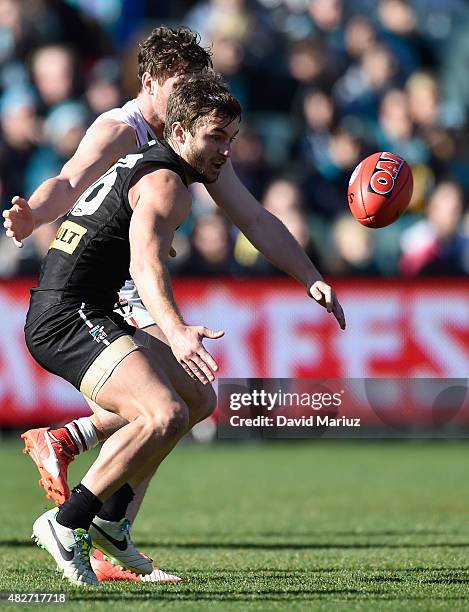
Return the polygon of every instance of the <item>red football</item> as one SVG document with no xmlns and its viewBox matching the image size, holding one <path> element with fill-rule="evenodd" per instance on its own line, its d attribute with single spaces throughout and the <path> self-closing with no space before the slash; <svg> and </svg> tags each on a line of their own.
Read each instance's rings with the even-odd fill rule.
<svg viewBox="0 0 469 612">
<path fill-rule="evenodd" d="M 351 176 L 348 189 L 348 202 L 352 213 L 356 220 L 367 227 L 378 228 L 389 225 L 399 218 L 410 202 L 413 190 L 413 179 L 411 169 L 405 160 L 394 154 L 386 152 L 377 152 L 366 158 L 356 167 Z"/>
</svg>

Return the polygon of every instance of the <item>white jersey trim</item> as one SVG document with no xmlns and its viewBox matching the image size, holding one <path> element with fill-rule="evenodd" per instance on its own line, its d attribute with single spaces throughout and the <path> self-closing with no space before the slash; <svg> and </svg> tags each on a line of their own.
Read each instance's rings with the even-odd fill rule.
<svg viewBox="0 0 469 612">
<path fill-rule="evenodd" d="M 136 99 L 132 99 L 121 107 L 112 109 L 100 115 L 96 121 L 99 121 L 103 119 L 111 119 L 122 122 L 133 128 L 136 134 L 136 141 L 138 148 L 156 139 L 156 136 L 151 128 L 144 118 L 139 107 Z"/>
</svg>

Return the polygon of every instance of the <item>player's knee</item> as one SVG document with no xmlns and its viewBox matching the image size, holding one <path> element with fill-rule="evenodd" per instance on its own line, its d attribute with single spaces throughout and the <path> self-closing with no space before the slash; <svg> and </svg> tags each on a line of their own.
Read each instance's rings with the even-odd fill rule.
<svg viewBox="0 0 469 612">
<path fill-rule="evenodd" d="M 152 416 L 151 421 L 151 425 L 155 436 L 159 439 L 162 435 L 165 439 L 171 439 L 175 437 L 179 437 L 187 428 L 189 423 L 189 412 L 185 403 L 181 401 L 172 401 L 158 408 Z"/>
</svg>

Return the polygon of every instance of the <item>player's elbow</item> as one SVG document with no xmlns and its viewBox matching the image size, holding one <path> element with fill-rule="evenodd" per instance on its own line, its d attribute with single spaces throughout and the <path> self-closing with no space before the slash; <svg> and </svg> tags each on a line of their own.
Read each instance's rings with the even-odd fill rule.
<svg viewBox="0 0 469 612">
<path fill-rule="evenodd" d="M 132 279 L 133 279 L 137 284 L 144 275 L 145 267 L 143 263 L 139 260 L 131 259 L 129 268 L 129 272 Z"/>
<path fill-rule="evenodd" d="M 80 182 L 78 177 L 70 176 L 62 171 L 59 175 L 49 180 L 55 183 L 55 187 L 59 190 L 61 199 L 66 202 L 71 206 L 78 198 L 81 193 L 79 187 L 80 189 Z"/>
</svg>

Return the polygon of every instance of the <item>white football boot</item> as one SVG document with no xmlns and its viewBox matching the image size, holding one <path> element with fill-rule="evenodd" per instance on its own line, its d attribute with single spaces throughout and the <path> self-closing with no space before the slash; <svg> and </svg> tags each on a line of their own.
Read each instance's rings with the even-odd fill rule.
<svg viewBox="0 0 469 612">
<path fill-rule="evenodd" d="M 141 575 L 137 578 L 143 582 L 150 582 L 173 583 L 177 583 L 182 582 L 182 578 L 178 576 L 170 574 L 154 566 L 151 574 L 145 575 Z"/>
<path fill-rule="evenodd" d="M 118 565 L 137 574 L 151 574 L 153 570 L 152 560 L 138 551 L 131 539 L 130 530 L 130 523 L 126 518 L 119 521 L 108 521 L 95 516 L 90 527 L 89 534 L 92 541 L 92 546 L 98 549 Z"/>
<path fill-rule="evenodd" d="M 63 577 L 80 586 L 92 585 L 98 586 L 99 582 L 90 564 L 91 539 L 85 529 L 78 528 L 74 530 L 63 526 L 57 522 L 56 518 L 59 508 L 54 508 L 41 515 L 34 523 L 32 537 L 38 546 L 50 553 L 56 562 L 58 567 L 63 573 Z"/>
</svg>

